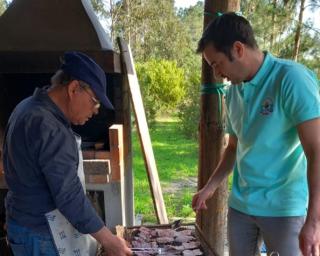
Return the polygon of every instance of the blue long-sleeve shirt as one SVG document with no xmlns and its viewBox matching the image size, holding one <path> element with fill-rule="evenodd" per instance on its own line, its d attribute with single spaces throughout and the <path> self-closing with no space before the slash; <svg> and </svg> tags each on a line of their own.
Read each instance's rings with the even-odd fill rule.
<svg viewBox="0 0 320 256">
<path fill-rule="evenodd" d="M 75 138 L 69 122 L 61 111 L 50 98 L 45 89 L 36 89 L 35 94 L 19 103 L 11 115 L 6 132 L 3 155 L 5 176 L 9 190 L 6 200 L 6 210 L 7 218 L 17 222 L 18 224 L 29 227 L 39 232 L 50 232 L 44 214 L 57 208 L 80 233 L 93 233 L 102 228 L 104 224 L 93 208 L 89 200 L 85 195 L 77 174 L 77 170 L 79 162 L 78 150 Z"/>
</svg>

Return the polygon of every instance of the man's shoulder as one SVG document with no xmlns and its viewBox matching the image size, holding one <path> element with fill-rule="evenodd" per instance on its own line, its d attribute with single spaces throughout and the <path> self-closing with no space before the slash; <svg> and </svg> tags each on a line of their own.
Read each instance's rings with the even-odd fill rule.
<svg viewBox="0 0 320 256">
<path fill-rule="evenodd" d="M 278 58 L 274 57 L 274 71 L 275 71 L 280 75 L 291 78 L 298 78 L 301 76 L 307 75 L 309 76 L 310 75 L 314 76 L 313 72 L 308 68 L 302 64 L 294 61 L 293 60 Z"/>
<path fill-rule="evenodd" d="M 32 131 L 35 133 L 43 131 L 53 133 L 56 131 L 61 130 L 62 125 L 51 110 L 46 107 L 46 105 L 41 102 L 37 100 L 32 96 L 25 99 L 18 104 L 14 110 L 10 118 L 9 123 L 14 126 L 12 128 L 16 130 L 19 129 L 22 131 L 25 130 Z"/>
<path fill-rule="evenodd" d="M 18 104 L 16 108 L 13 113 L 17 117 L 21 116 L 20 117 L 24 119 L 26 121 L 32 121 L 35 119 L 40 121 L 41 120 L 45 120 L 47 121 L 54 118 L 51 112 L 40 102 L 36 100 L 32 97 L 29 97 Z"/>
</svg>

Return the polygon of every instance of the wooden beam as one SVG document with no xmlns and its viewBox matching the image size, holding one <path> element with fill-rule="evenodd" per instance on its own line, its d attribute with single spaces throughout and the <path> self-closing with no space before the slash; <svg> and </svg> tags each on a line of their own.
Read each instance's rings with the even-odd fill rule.
<svg viewBox="0 0 320 256">
<path fill-rule="evenodd" d="M 123 180 L 123 169 L 124 165 L 123 150 L 123 130 L 122 125 L 113 124 L 109 129 L 110 152 L 111 164 L 111 172 L 112 180 Z"/>
<path fill-rule="evenodd" d="M 148 127 L 142 98 L 140 88 L 137 77 L 130 48 L 122 39 L 118 38 L 118 42 L 120 47 L 122 60 L 124 64 L 124 68 L 126 73 L 129 84 L 131 98 L 135 116 L 137 127 L 139 137 L 142 149 L 146 167 L 153 200 L 156 214 L 158 220 L 160 224 L 164 224 L 168 223 L 168 220 L 164 202 L 161 188 L 157 169 L 152 147 L 151 140 Z"/>
<path fill-rule="evenodd" d="M 123 125 L 117 124 L 113 124 L 109 129 L 110 152 L 111 156 L 111 168 L 112 172 L 111 173 L 112 181 L 120 181 L 120 192 L 121 206 L 122 212 L 121 210 L 122 217 L 121 215 L 123 225 L 125 226 L 127 225 L 128 215 L 134 214 L 130 212 L 131 207 L 127 203 L 126 197 L 134 196 L 129 193 L 127 195 L 127 186 L 126 188 L 127 182 L 126 183 L 127 177 L 124 172 L 124 158 L 123 154 L 124 150 L 123 141 Z"/>
<path fill-rule="evenodd" d="M 91 160 L 85 159 L 87 160 L 83 160 L 83 165 L 85 176 L 86 183 L 96 183 L 100 184 L 107 183 L 110 181 L 110 176 L 111 172 L 110 161 L 109 159 L 89 159 Z"/>
<path fill-rule="evenodd" d="M 109 151 L 101 150 L 83 150 L 82 152 L 84 161 L 85 160 L 88 159 L 110 159 L 111 156 Z"/>
<path fill-rule="evenodd" d="M 203 94 L 201 97 L 200 134 L 199 141 L 199 158 L 198 187 L 199 191 L 205 185 L 221 158 L 223 151 L 224 134 L 223 129 L 223 123 L 219 111 L 219 96 L 216 94 Z M 208 240 L 211 247 L 220 255 L 224 255 L 224 244 L 226 220 L 227 208 L 228 188 L 226 179 L 215 192 L 212 198 L 206 201 L 208 209 L 197 213 L 197 223 Z M 240 8 L 240 0 L 205 0 L 204 7 L 204 13 L 209 15 L 204 15 L 204 29 L 212 19 L 216 16 L 217 12 L 224 13 L 230 11 L 238 11 Z M 201 83 L 206 84 L 221 83 L 222 81 L 217 81 L 213 75 L 211 68 L 203 58 L 202 63 L 202 72 Z M 224 104 L 222 111 L 224 110 Z"/>
</svg>

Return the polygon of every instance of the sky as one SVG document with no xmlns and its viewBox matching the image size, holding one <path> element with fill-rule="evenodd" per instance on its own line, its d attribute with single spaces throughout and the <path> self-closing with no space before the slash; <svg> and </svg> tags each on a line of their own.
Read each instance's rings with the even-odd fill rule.
<svg viewBox="0 0 320 256">
<path fill-rule="evenodd" d="M 189 7 L 194 5 L 199 1 L 197 0 L 175 0 L 175 6 L 178 7 L 184 8 Z"/>
<path fill-rule="evenodd" d="M 309 18 L 315 22 L 315 28 L 319 30 L 320 30 L 320 18 L 319 20 L 320 12 L 320 8 L 314 13 L 313 14 L 310 10 L 310 7 L 307 7 L 304 17 L 304 21 L 305 20 Z M 196 4 L 199 0 L 180 0 L 175 0 L 175 6 L 179 8 L 179 7 L 184 8 L 192 6 Z M 308 3 L 305 5 L 308 6 Z M 204 1 L 202 0 L 200 0 L 200 1 Z M 309 2 L 308 0 L 307 2 Z"/>
</svg>

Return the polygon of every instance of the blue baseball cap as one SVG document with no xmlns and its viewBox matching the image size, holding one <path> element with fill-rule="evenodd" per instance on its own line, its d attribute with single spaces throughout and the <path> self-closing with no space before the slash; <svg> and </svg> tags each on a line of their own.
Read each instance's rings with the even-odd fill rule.
<svg viewBox="0 0 320 256">
<path fill-rule="evenodd" d="M 107 86 L 105 73 L 96 62 L 86 55 L 80 52 L 73 51 L 69 51 L 64 53 L 63 62 L 60 68 L 66 73 L 73 77 L 73 78 L 78 79 L 88 84 L 99 100 L 107 109 L 113 110 L 114 108 L 106 94 L 106 86 Z"/>
</svg>

